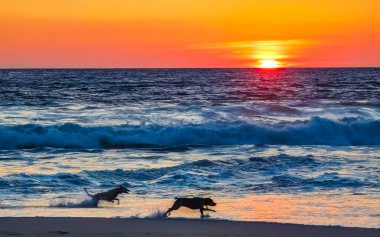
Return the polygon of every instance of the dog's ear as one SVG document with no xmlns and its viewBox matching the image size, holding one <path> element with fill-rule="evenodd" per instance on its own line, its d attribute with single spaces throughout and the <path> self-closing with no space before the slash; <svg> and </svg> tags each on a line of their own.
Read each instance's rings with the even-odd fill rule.
<svg viewBox="0 0 380 237">
<path fill-rule="evenodd" d="M 123 188 L 123 186 L 121 185 L 119 185 L 119 188 Z"/>
</svg>

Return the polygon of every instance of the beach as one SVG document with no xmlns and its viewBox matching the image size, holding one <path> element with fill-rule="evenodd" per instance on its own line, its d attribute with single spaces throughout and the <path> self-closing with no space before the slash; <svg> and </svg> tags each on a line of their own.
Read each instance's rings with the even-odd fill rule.
<svg viewBox="0 0 380 237">
<path fill-rule="evenodd" d="M 164 235 L 188 234 L 192 231 L 233 235 L 259 234 L 263 231 L 278 230 L 274 236 L 289 233 L 284 228 L 293 228 L 303 234 L 309 225 L 367 228 L 380 228 L 379 208 L 380 172 L 380 114 L 378 82 L 380 68 L 293 69 L 263 70 L 243 69 L 70 69 L 0 70 L 0 156 L 0 218 L 16 218 L 2 220 L 2 232 L 23 232 L 44 231 L 39 236 L 55 231 L 83 234 L 79 228 L 92 236 L 96 233 L 133 231 L 127 226 L 133 226 L 134 231 L 172 231 Z M 149 220 L 173 205 L 174 197 L 211 197 L 217 204 L 207 221 L 198 221 L 200 211 L 183 208 L 173 212 L 168 220 Z M 96 207 L 84 188 L 92 195 L 114 189 L 121 185 L 131 191 L 119 195 L 120 205 L 102 201 Z M 294 223 L 298 225 L 261 224 L 254 222 L 281 223 Z M 246 229 L 234 226 L 247 225 Z"/>
<path fill-rule="evenodd" d="M 265 1 L 229 0 L 160 0 L 133 1 L 129 0 L 76 0 L 54 1 L 0 0 L 0 236 L 156 237 L 247 237 L 380 237 L 380 43 L 380 0 L 356 1 L 311 1 L 271 0 Z"/>
<path fill-rule="evenodd" d="M 311 237 L 326 237 L 330 236 L 339 237 L 378 237 L 380 234 L 380 229 L 343 227 L 335 226 L 320 226 L 293 224 L 289 224 L 258 222 L 249 222 L 218 220 L 178 219 L 128 219 L 106 218 L 59 218 L 43 217 L 21 218 L 6 217 L 0 219 L 0 236 L 116 236 L 176 236 L 180 237 L 191 236 L 237 236 L 242 237 L 247 236 L 264 237 L 302 237 L 306 236 Z"/>
</svg>

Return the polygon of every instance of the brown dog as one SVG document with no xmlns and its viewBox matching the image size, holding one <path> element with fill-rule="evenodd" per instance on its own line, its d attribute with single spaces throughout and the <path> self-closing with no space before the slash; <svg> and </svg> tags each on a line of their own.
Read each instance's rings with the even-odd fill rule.
<svg viewBox="0 0 380 237">
<path fill-rule="evenodd" d="M 114 203 L 114 199 L 115 200 L 120 204 L 120 200 L 116 197 L 120 194 L 125 193 L 129 193 L 129 190 L 126 188 L 120 185 L 118 186 L 120 187 L 104 192 L 98 193 L 94 195 L 89 194 L 86 188 L 84 188 L 85 191 L 87 195 L 98 201 L 102 200 Z"/>
<path fill-rule="evenodd" d="M 210 206 L 216 206 L 216 203 L 210 198 L 205 198 L 195 197 L 193 198 L 175 198 L 176 200 L 171 208 L 169 208 L 167 212 L 166 211 L 165 216 L 169 216 L 171 211 L 176 210 L 177 210 L 182 206 L 195 210 L 195 209 L 199 209 L 201 214 L 201 218 L 205 217 L 204 216 L 203 211 L 210 211 L 215 212 L 215 210 L 212 210 L 207 207 Z"/>
</svg>

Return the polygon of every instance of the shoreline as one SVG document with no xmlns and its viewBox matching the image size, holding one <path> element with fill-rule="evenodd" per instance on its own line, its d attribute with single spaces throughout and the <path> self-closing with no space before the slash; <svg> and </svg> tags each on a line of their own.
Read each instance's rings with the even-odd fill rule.
<svg viewBox="0 0 380 237">
<path fill-rule="evenodd" d="M 232 236 L 279 237 L 283 236 L 296 237 L 326 237 L 330 236 L 339 237 L 352 237 L 356 236 L 371 237 L 380 236 L 380 228 L 343 227 L 339 226 L 326 226 L 280 223 L 258 222 L 252 222 L 225 220 L 179 219 L 170 218 L 160 219 L 118 218 L 98 218 L 76 217 L 0 217 L 0 236 L 74 236 L 176 236 L 180 237 L 187 236 Z"/>
</svg>

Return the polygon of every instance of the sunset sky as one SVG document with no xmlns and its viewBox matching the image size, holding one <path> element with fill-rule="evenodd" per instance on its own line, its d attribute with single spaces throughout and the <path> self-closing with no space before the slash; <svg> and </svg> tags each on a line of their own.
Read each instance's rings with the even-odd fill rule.
<svg viewBox="0 0 380 237">
<path fill-rule="evenodd" d="M 128 67 L 256 67 L 264 64 L 287 67 L 323 67 L 380 66 L 380 7 L 379 0 L 268 0 L 264 1 L 238 0 L 143 0 L 136 1 L 121 0 L 0 0 L 0 68 L 44 68 L 57 67 L 70 68 L 109 67 L 113 68 Z"/>
</svg>

